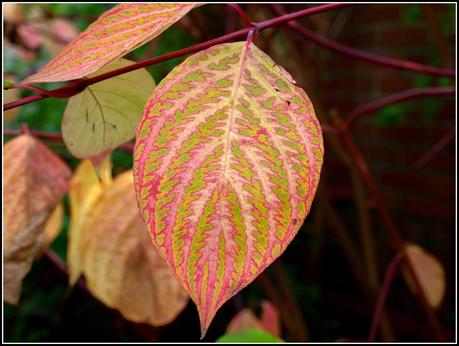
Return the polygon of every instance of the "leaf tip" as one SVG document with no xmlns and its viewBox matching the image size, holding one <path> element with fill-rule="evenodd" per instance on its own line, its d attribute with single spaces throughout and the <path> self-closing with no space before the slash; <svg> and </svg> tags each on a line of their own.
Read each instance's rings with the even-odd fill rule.
<svg viewBox="0 0 459 346">
<path fill-rule="evenodd" d="M 207 332 L 207 327 L 203 326 L 201 326 L 201 333 L 200 340 L 203 340 Z"/>
<path fill-rule="evenodd" d="M 208 313 L 205 312 L 207 311 L 200 306 L 198 305 L 197 304 L 199 316 L 201 329 L 201 333 L 200 340 L 203 340 L 204 336 L 205 337 L 211 322 L 212 322 L 214 315 L 214 314 L 210 316 L 210 319 Z"/>
</svg>

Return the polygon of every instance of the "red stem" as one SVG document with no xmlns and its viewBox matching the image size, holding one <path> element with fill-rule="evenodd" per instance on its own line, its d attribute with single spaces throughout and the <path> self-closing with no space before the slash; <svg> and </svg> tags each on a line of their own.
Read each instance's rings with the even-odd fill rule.
<svg viewBox="0 0 459 346">
<path fill-rule="evenodd" d="M 453 69 L 439 68 L 421 64 L 414 62 L 387 57 L 367 52 L 347 46 L 314 33 L 308 29 L 295 22 L 289 22 L 285 24 L 307 39 L 321 46 L 338 53 L 357 59 L 384 66 L 402 70 L 407 70 L 425 74 L 443 76 L 451 78 L 455 78 L 455 72 Z M 270 5 L 270 7 L 276 15 L 281 15 L 284 13 L 279 7 L 279 5 Z"/>
<path fill-rule="evenodd" d="M 31 134 L 31 133 L 28 127 L 27 123 L 23 123 L 20 125 L 20 129 L 19 133 L 23 135 L 27 135 L 30 136 Z"/>
<path fill-rule="evenodd" d="M 40 131 L 31 130 L 27 130 L 30 132 L 27 134 L 34 136 L 38 138 L 47 139 L 58 140 L 62 140 L 62 134 L 58 133 L 52 133 Z M 17 136 L 23 134 L 22 130 L 22 126 L 21 125 L 21 130 L 16 130 L 4 129 L 3 131 L 3 135 L 6 136 Z"/>
<path fill-rule="evenodd" d="M 61 133 L 55 133 L 33 130 L 28 130 L 28 134 L 35 137 L 42 139 L 55 140 L 63 141 L 63 137 Z M 13 129 L 3 129 L 3 135 L 12 137 L 17 136 L 23 134 L 23 130 Z M 117 149 L 130 153 L 133 153 L 134 143 L 128 142 L 120 145 Z"/>
<path fill-rule="evenodd" d="M 62 98 L 67 98 L 77 94 L 82 91 L 85 87 L 79 88 L 72 88 L 70 91 L 67 87 L 67 89 L 61 88 L 54 90 L 48 90 L 38 87 L 24 83 L 15 83 L 15 87 L 24 89 L 38 92 L 47 96 L 47 97 Z"/>
<path fill-rule="evenodd" d="M 234 3 L 230 3 L 229 6 L 236 10 L 243 21 L 247 28 L 250 28 L 254 26 L 254 25 L 247 15 L 242 9 L 240 6 Z"/>
<path fill-rule="evenodd" d="M 455 94 L 455 87 L 429 87 L 427 88 L 422 88 L 406 90 L 399 93 L 393 94 L 389 96 L 360 106 L 356 108 L 344 122 L 344 126 L 349 129 L 353 126 L 358 119 L 364 115 L 375 111 L 392 104 L 415 98 L 429 96 L 446 96 Z"/>
<path fill-rule="evenodd" d="M 101 81 L 107 79 L 129 72 L 192 53 L 208 48 L 214 45 L 226 42 L 239 37 L 247 35 L 254 27 L 239 30 L 235 32 L 215 38 L 193 46 L 169 53 L 153 58 L 144 60 L 135 64 L 105 73 L 95 77 L 86 79 L 80 79 L 63 87 L 51 91 L 65 97 L 61 93 L 66 92 L 70 94 L 73 92 L 77 93 L 83 90 L 85 87 Z M 279 25 L 288 21 L 323 12 L 346 6 L 346 4 L 335 3 L 322 5 L 288 14 L 275 18 L 261 22 L 256 24 L 257 29 L 261 31 L 271 27 Z M 21 99 L 9 103 L 4 106 L 4 111 L 14 108 L 49 97 L 48 95 L 38 94 Z"/>
<path fill-rule="evenodd" d="M 399 264 L 404 256 L 404 252 L 398 252 L 391 261 L 386 271 L 384 279 L 375 309 L 371 326 L 368 337 L 368 342 L 372 342 L 374 341 L 385 303 L 395 272 Z"/>
</svg>

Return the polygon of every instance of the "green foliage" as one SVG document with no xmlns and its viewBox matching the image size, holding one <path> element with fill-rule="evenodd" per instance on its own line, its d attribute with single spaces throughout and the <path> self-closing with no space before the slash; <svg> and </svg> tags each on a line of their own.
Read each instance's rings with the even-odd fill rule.
<svg viewBox="0 0 459 346">
<path fill-rule="evenodd" d="M 51 13 L 56 16 L 66 16 L 70 15 L 76 17 L 72 22 L 80 31 L 84 30 L 90 23 L 96 19 L 103 13 L 109 9 L 114 6 L 111 4 L 91 4 L 91 6 L 82 6 L 81 3 L 61 3 L 57 4 L 48 4 L 48 8 Z"/>
<path fill-rule="evenodd" d="M 454 80 L 450 78 L 444 77 L 438 77 L 437 80 L 437 85 L 442 87 L 446 87 L 454 85 Z"/>
<path fill-rule="evenodd" d="M 420 6 L 416 4 L 410 4 L 403 7 L 403 19 L 406 24 L 415 24 L 420 22 L 422 18 L 422 10 Z"/>
<path fill-rule="evenodd" d="M 415 88 L 422 88 L 432 86 L 432 83 L 433 77 L 432 77 L 428 75 L 418 74 L 420 75 L 416 75 L 412 83 L 412 86 Z"/>
<path fill-rule="evenodd" d="M 380 127 L 393 126 L 398 126 L 406 122 L 407 114 L 411 108 L 408 103 L 402 103 L 400 104 L 396 104 L 385 107 L 379 110 L 375 116 L 373 120 L 373 124 Z"/>
<path fill-rule="evenodd" d="M 263 330 L 257 329 L 247 329 L 236 333 L 226 334 L 215 341 L 218 343 L 231 343 L 238 342 L 236 343 L 250 342 L 248 343 L 257 342 L 264 342 L 275 343 L 282 342 L 282 340 L 275 337 Z"/>
<path fill-rule="evenodd" d="M 439 14 L 439 25 L 440 23 L 442 33 L 446 36 L 450 36 L 454 35 L 456 26 L 456 11 L 457 3 L 456 5 L 452 4 L 446 4 L 447 10 Z"/>
</svg>

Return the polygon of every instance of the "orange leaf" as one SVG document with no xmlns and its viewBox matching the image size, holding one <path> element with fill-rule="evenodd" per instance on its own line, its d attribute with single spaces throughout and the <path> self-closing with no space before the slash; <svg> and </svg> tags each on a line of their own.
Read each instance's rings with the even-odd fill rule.
<svg viewBox="0 0 459 346">
<path fill-rule="evenodd" d="M 71 172 L 64 162 L 39 141 L 27 135 L 22 135 L 6 143 L 4 147 L 4 236 L 3 240 L 4 252 L 4 301 L 15 305 L 19 299 L 21 282 L 23 278 L 29 271 L 33 261 L 42 251 L 46 221 L 55 207 L 60 201 L 67 190 Z"/>
<path fill-rule="evenodd" d="M 193 3 L 152 3 L 148 4 L 140 3 L 128 3 L 116 6 L 105 13 L 74 40 L 69 44 L 50 62 L 36 73 L 25 80 L 26 83 L 33 83 L 66 81 L 84 77 L 96 71 L 117 58 L 121 57 L 159 35 L 197 5 Z"/>
<path fill-rule="evenodd" d="M 118 176 L 108 188 L 104 189 L 100 198 L 93 207 L 82 225 L 80 238 L 81 244 L 80 251 L 82 270 L 89 289 L 98 299 L 108 306 L 119 310 L 126 319 L 136 322 L 143 322 L 158 326 L 171 322 L 183 309 L 187 303 L 189 297 L 172 275 L 167 265 L 161 260 L 150 240 L 138 210 L 134 190 L 132 171 L 128 171 Z"/>
<path fill-rule="evenodd" d="M 444 270 L 440 262 L 433 256 L 417 245 L 412 244 L 406 247 L 406 254 L 408 259 L 412 265 L 416 276 L 426 296 L 428 302 L 432 307 L 437 308 L 440 304 L 444 296 L 445 290 L 445 275 Z M 408 271 L 404 271 L 405 278 L 407 279 L 409 285 L 413 291 L 416 291 L 412 282 L 411 277 L 407 275 Z"/>
<path fill-rule="evenodd" d="M 69 281 L 71 285 L 75 284 L 81 273 L 81 258 L 80 253 L 82 226 L 87 215 L 99 198 L 102 193 L 102 186 L 109 186 L 111 183 L 111 162 L 108 158 L 101 166 L 100 171 L 102 182 L 99 179 L 93 164 L 88 160 L 82 161 L 75 171 L 70 184 L 70 189 L 69 193 L 71 218 L 68 235 L 69 239 L 68 246 L 67 262 L 69 270 Z"/>
</svg>

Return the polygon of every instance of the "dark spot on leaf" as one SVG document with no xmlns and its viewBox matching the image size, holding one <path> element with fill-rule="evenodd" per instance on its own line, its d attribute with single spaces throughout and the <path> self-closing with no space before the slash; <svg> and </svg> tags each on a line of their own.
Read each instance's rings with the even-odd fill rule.
<svg viewBox="0 0 459 346">
<path fill-rule="evenodd" d="M 276 92 L 279 92 L 280 90 L 278 88 L 274 88 Z"/>
<path fill-rule="evenodd" d="M 92 123 L 92 132 L 95 132 L 95 123 Z"/>
<path fill-rule="evenodd" d="M 117 126 L 116 125 L 112 125 L 113 128 L 116 129 L 117 129 Z"/>
<path fill-rule="evenodd" d="M 287 100 L 288 101 L 286 101 L 288 106 L 290 106 L 291 102 Z"/>
<path fill-rule="evenodd" d="M 293 219 L 293 224 L 296 225 L 297 223 L 297 219 Z"/>
</svg>

